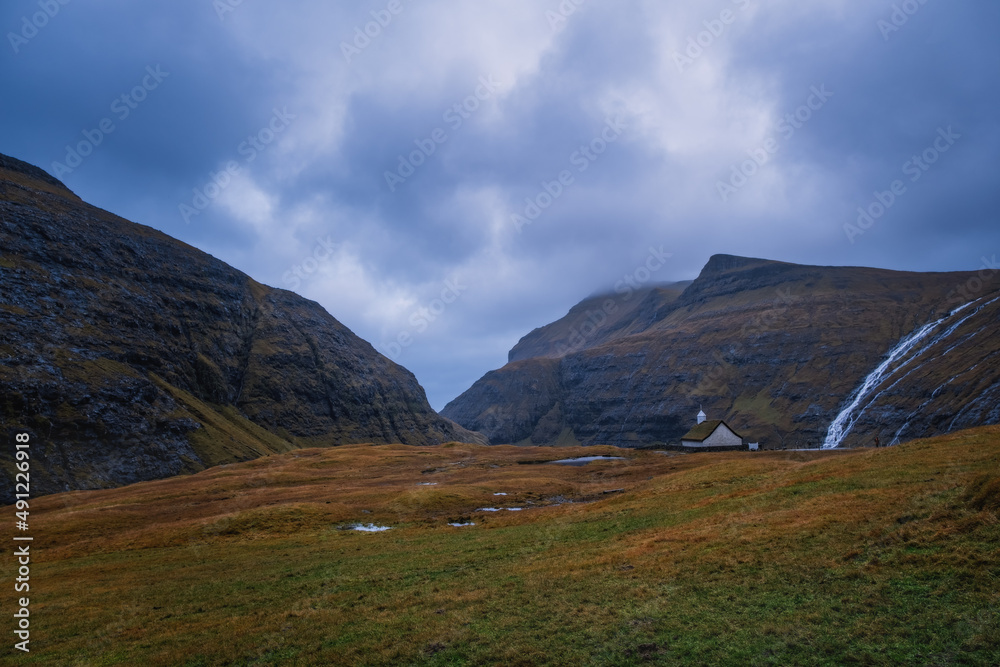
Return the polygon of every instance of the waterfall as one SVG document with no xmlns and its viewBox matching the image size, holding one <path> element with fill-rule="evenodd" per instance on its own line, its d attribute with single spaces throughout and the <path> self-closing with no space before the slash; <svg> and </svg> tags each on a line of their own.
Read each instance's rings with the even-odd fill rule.
<svg viewBox="0 0 1000 667">
<path fill-rule="evenodd" d="M 952 326 L 944 333 L 935 337 L 932 341 L 907 358 L 906 355 L 943 323 L 973 304 L 977 299 L 958 307 L 937 320 L 926 324 L 904 338 L 891 349 L 884 360 L 865 379 L 859 388 L 853 392 L 847 404 L 830 424 L 823 446 L 824 449 L 836 448 L 841 444 L 865 409 L 854 412 L 868 399 L 883 382 L 888 377 L 912 361 L 933 345 L 950 334 L 982 307 Z M 903 362 L 894 368 L 894 364 L 902 358 Z M 868 401 L 864 407 L 870 405 L 872 401 Z"/>
</svg>

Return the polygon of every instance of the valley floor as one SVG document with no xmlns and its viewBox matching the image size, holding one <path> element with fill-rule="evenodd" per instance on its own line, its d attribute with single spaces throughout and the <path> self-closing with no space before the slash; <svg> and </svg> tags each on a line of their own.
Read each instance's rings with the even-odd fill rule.
<svg viewBox="0 0 1000 667">
<path fill-rule="evenodd" d="M 773 452 L 682 455 L 608 448 L 532 449 L 453 444 L 439 447 L 365 446 L 304 450 L 121 489 L 61 494 L 33 500 L 32 651 L 16 661 L 25 665 L 631 665 L 643 664 L 820 665 L 1000 665 L 1000 427 L 987 427 L 886 449 L 845 452 Z M 595 453 L 625 457 L 577 467 L 537 462 Z M 352 530 L 356 524 L 390 527 L 381 533 Z"/>
</svg>

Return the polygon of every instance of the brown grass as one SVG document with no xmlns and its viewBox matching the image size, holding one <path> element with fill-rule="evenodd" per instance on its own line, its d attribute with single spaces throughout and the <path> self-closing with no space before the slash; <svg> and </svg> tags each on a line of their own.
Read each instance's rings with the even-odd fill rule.
<svg viewBox="0 0 1000 667">
<path fill-rule="evenodd" d="M 29 659 L 40 664 L 661 664 L 988 664 L 998 657 L 1000 532 L 996 512 L 1000 428 L 988 427 L 887 449 L 846 452 L 781 452 L 668 455 L 646 451 L 496 447 L 455 444 L 429 448 L 361 445 L 297 451 L 120 489 L 62 494 L 32 501 L 37 554 L 39 651 Z M 628 459 L 573 467 L 518 462 L 599 453 L 621 455 Z M 337 529 L 358 522 L 393 526 L 388 533 L 366 534 Z M 479 513 L 486 506 L 530 508 L 520 512 Z M 475 521 L 474 528 L 449 528 L 455 520 Z"/>
</svg>

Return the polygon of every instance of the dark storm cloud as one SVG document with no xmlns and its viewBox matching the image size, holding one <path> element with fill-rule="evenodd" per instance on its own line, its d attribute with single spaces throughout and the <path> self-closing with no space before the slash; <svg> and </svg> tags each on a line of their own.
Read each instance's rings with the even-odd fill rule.
<svg viewBox="0 0 1000 667">
<path fill-rule="evenodd" d="M 383 1 L 331 5 L 310 0 L 278 3 L 187 0 L 175 3 L 69 2 L 15 53 L 8 36 L 0 63 L 5 93 L 1 150 L 49 169 L 102 118 L 112 116 L 116 128 L 64 181 L 91 202 L 184 239 L 266 282 L 313 297 L 378 348 L 415 371 L 438 408 L 506 358 L 506 350 L 528 331 L 560 316 L 581 297 L 613 286 L 656 252 L 674 254 L 651 279 L 669 281 L 693 277 L 712 253 L 725 252 L 817 264 L 861 264 L 913 270 L 976 269 L 981 254 L 999 251 L 995 165 L 1000 149 L 995 74 L 1000 68 L 1000 8 L 989 2 L 827 0 L 813 3 L 718 0 L 706 3 L 581 1 L 564 17 L 558 1 L 402 2 L 390 17 Z M 122 121 L 109 108 L 158 66 L 170 74 Z M 844 230 L 899 179 L 906 190 L 859 236 Z M 932 146 L 941 131 L 960 137 L 912 182 L 905 165 Z M 16 34 L 40 5 L 18 0 L 0 10 L 0 29 Z M 763 149 L 767 158 L 726 195 L 719 189 Z M 178 210 L 206 191 L 214 195 L 187 221 Z M 456 283 L 460 294 L 439 313 L 434 300 Z M 290 117 L 280 131 L 267 135 L 275 110 Z M 249 137 L 270 139 L 247 153 Z M 218 175 L 234 162 L 239 173 Z"/>
</svg>

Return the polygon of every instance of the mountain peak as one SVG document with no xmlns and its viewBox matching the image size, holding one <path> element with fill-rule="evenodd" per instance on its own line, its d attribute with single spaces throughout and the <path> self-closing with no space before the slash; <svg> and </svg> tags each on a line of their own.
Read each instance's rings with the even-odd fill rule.
<svg viewBox="0 0 1000 667">
<path fill-rule="evenodd" d="M 825 442 L 831 425 L 876 370 L 896 375 L 873 387 L 867 404 L 854 414 L 849 446 L 869 445 L 876 433 L 888 442 L 1000 421 L 1000 376 L 982 359 L 1000 348 L 1000 337 L 990 325 L 1000 315 L 1000 287 L 983 284 L 979 303 L 951 321 L 943 311 L 957 285 L 968 284 L 974 273 L 909 273 L 859 267 L 824 267 L 714 254 L 695 281 L 673 300 L 655 290 L 618 308 L 619 322 L 599 311 L 600 304 L 586 303 L 559 321 L 530 333 L 512 352 L 512 363 L 487 375 L 445 408 L 443 414 L 469 429 L 479 430 L 496 443 L 575 443 L 655 448 L 678 442 L 691 426 L 699 404 L 750 439 L 771 447 L 816 445 Z M 928 337 L 904 359 L 887 356 L 916 333 Z M 894 366 L 880 366 L 895 358 Z"/>
<path fill-rule="evenodd" d="M 757 258 L 752 258 L 723 254 L 716 254 L 711 256 L 708 262 L 702 269 L 701 276 L 722 273 L 728 271 L 766 265 L 774 265 L 783 264 L 783 262 Z"/>
<path fill-rule="evenodd" d="M 42 169 L 0 155 L 0 431 L 44 434 L 43 443 L 32 446 L 32 490 L 38 493 L 113 486 L 197 471 L 206 467 L 300 448 L 353 443 L 400 443 L 422 446 L 460 440 L 486 443 L 484 439 L 435 414 L 414 375 L 383 356 L 317 304 L 288 291 L 264 287 L 232 267 L 173 238 L 88 205 Z M 14 477 L 0 475 L 0 503 L 14 502 Z M 0 447 L 0 469 L 13 470 L 13 449 Z"/>
<path fill-rule="evenodd" d="M 24 185 L 31 185 L 30 181 L 35 181 L 36 186 L 40 183 L 49 186 L 40 189 L 50 190 L 54 187 L 72 195 L 72 193 L 66 185 L 42 169 L 28 163 L 0 153 L 0 172 L 5 172 L 3 180 L 7 180 Z"/>
</svg>

